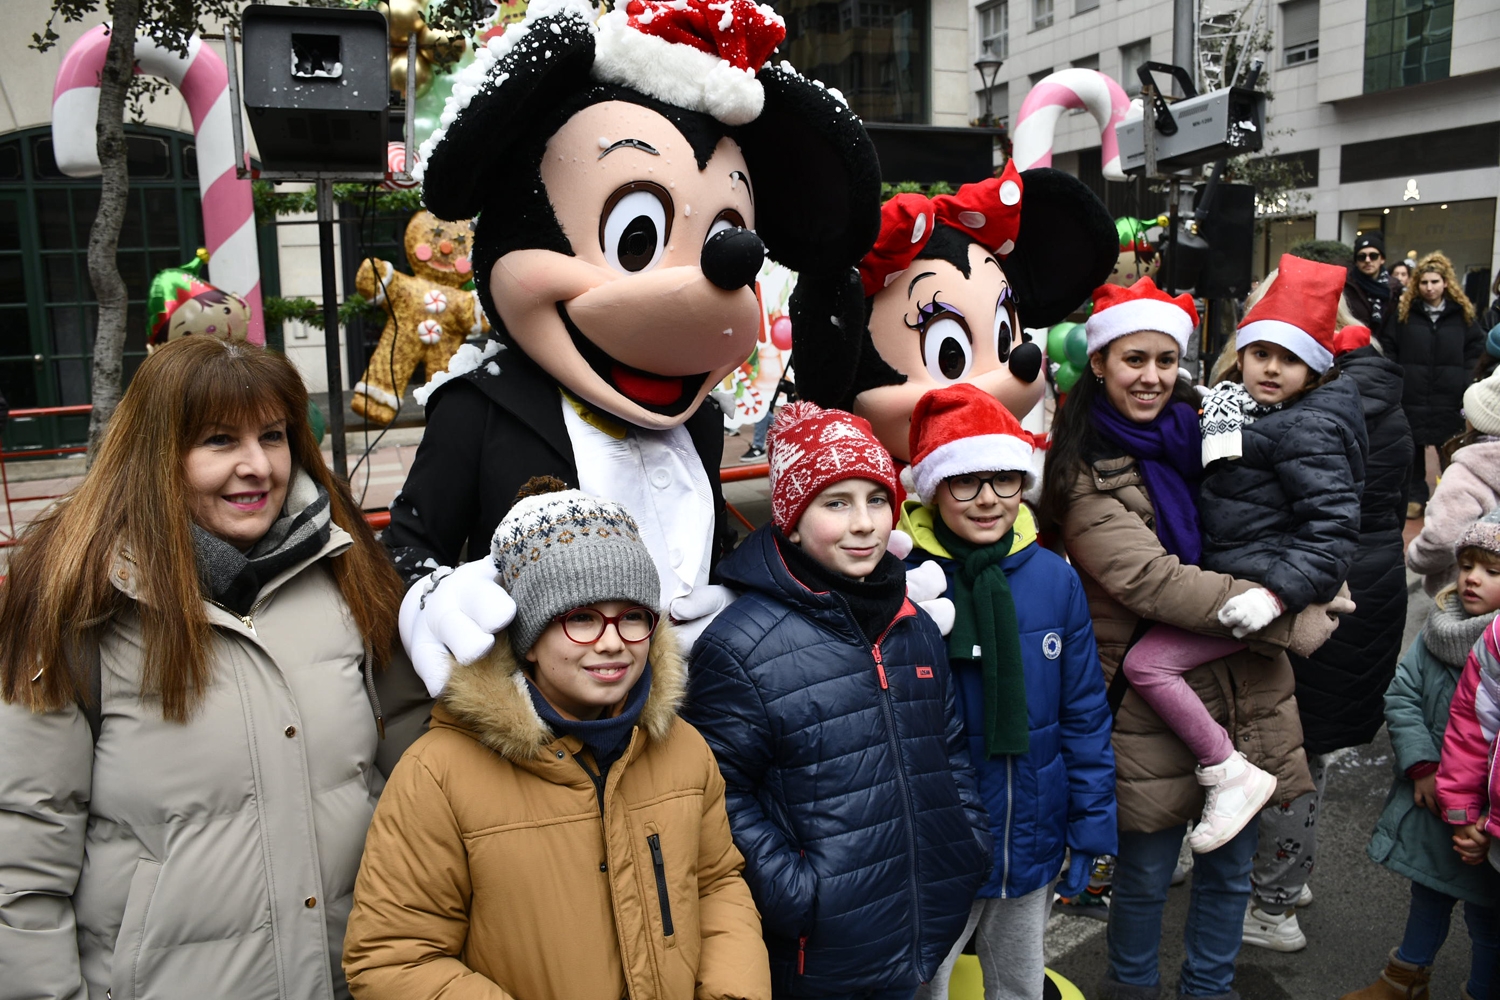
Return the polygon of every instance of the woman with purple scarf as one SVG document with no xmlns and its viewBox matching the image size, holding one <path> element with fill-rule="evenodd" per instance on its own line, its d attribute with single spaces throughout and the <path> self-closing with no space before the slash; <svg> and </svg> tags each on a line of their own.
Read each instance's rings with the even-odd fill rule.
<svg viewBox="0 0 1500 1000">
<path fill-rule="evenodd" d="M 1113 713 L 1120 837 L 1108 933 L 1109 965 L 1097 996 L 1107 1000 L 1153 1000 L 1162 993 L 1158 959 L 1164 905 L 1185 830 L 1202 815 L 1204 800 L 1193 753 L 1129 685 L 1119 668 L 1126 651 L 1158 622 L 1219 641 L 1233 638 L 1217 614 L 1226 601 L 1259 588 L 1257 583 L 1202 569 L 1197 499 L 1202 449 L 1196 395 L 1178 376 L 1179 360 L 1196 323 L 1183 323 L 1183 306 L 1143 279 L 1127 290 L 1107 286 L 1095 293 L 1096 313 L 1089 325 L 1090 365 L 1058 413 L 1044 481 L 1042 516 L 1062 540 L 1085 586 Z M 1337 624 L 1322 604 L 1295 615 L 1284 615 L 1246 639 L 1247 645 L 1188 671 L 1183 679 L 1250 762 L 1277 777 L 1276 801 L 1288 801 L 1312 789 L 1294 698 L 1294 679 L 1285 649 L 1319 646 Z M 1237 997 L 1232 988 L 1257 840 L 1254 822 L 1226 843 L 1196 858 L 1185 943 L 1186 956 L 1177 993 L 1200 1000 Z"/>
</svg>

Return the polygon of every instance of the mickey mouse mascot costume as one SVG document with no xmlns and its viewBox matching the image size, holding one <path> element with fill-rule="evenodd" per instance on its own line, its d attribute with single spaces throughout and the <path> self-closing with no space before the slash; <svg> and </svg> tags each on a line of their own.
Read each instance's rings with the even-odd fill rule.
<svg viewBox="0 0 1500 1000">
<path fill-rule="evenodd" d="M 722 446 L 721 416 L 702 401 L 751 352 L 760 324 L 754 281 L 766 254 L 793 270 L 840 269 L 851 274 L 879 230 L 879 170 L 873 144 L 840 95 L 782 65 L 762 65 L 786 33 L 775 12 L 747 0 L 625 0 L 603 17 L 581 0 L 533 0 L 526 20 L 492 41 L 456 85 L 437 132 L 423 149 L 425 203 L 435 215 L 452 220 L 476 217 L 473 278 L 494 332 L 483 353 L 431 393 L 425 435 L 384 537 L 400 570 L 413 584 L 400 615 L 403 641 L 432 693 L 442 690 L 452 657 L 468 663 L 485 653 L 514 612 L 487 556 L 491 534 L 529 478 L 543 474 L 626 505 L 638 523 L 662 579 L 662 603 L 679 622 L 707 621 L 731 596 L 708 582 L 725 524 L 718 472 Z"/>
</svg>

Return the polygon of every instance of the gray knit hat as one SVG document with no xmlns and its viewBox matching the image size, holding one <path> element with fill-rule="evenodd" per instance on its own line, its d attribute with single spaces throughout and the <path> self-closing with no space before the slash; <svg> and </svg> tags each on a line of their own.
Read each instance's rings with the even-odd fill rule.
<svg viewBox="0 0 1500 1000">
<path fill-rule="evenodd" d="M 517 655 L 524 656 L 555 616 L 586 604 L 613 600 L 631 601 L 660 613 L 660 580 L 653 560 L 640 535 L 638 526 L 623 506 L 572 489 L 523 497 L 515 503 L 494 532 L 491 552 L 501 583 L 516 602 L 517 612 L 508 634 Z"/>
<path fill-rule="evenodd" d="M 1500 509 L 1491 511 L 1467 527 L 1460 536 L 1454 547 L 1455 555 L 1469 548 L 1476 548 L 1500 557 Z"/>
<path fill-rule="evenodd" d="M 1483 434 L 1492 435 L 1500 435 L 1500 372 L 1468 386 L 1463 396 L 1463 412 L 1465 417 L 1475 430 Z"/>
</svg>

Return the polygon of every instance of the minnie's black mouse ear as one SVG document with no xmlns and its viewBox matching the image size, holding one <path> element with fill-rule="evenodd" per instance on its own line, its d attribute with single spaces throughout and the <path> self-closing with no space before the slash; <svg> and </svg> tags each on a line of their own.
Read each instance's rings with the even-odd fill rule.
<svg viewBox="0 0 1500 1000">
<path fill-rule="evenodd" d="M 1023 190 L 1021 221 L 1015 248 L 1003 261 L 1004 272 L 1019 296 L 1020 319 L 1026 327 L 1050 327 L 1082 305 L 1110 273 L 1118 257 L 1118 238 L 1113 220 L 1100 200 L 1083 182 L 1066 173 L 1050 168 L 1036 168 L 1022 172 Z"/>
<path fill-rule="evenodd" d="M 564 10 L 527 23 L 527 32 L 489 69 L 479 90 L 448 128 L 429 156 L 423 180 L 423 198 L 428 208 L 439 218 L 453 220 L 472 218 L 483 208 L 498 167 L 513 159 L 516 143 L 528 139 L 530 118 L 555 108 L 567 95 L 587 85 L 595 54 L 594 32 L 580 14 Z"/>
<path fill-rule="evenodd" d="M 737 129 L 737 137 L 751 172 L 756 213 L 756 228 L 771 258 L 793 270 L 831 271 L 856 265 L 873 244 L 880 227 L 880 174 L 877 153 L 860 119 L 825 88 L 783 67 L 766 65 L 757 75 L 766 96 L 761 115 Z"/>
</svg>

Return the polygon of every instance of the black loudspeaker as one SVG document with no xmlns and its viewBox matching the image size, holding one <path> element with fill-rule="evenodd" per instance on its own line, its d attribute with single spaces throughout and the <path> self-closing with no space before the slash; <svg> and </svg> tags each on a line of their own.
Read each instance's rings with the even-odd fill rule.
<svg viewBox="0 0 1500 1000">
<path fill-rule="evenodd" d="M 387 169 L 389 75 L 387 26 L 383 15 L 371 10 L 289 7 L 254 4 L 243 12 L 243 99 L 264 170 L 382 172 Z"/>
<path fill-rule="evenodd" d="M 1196 287 L 1197 295 L 1204 298 L 1241 298 L 1249 292 L 1254 247 L 1255 191 L 1254 186 L 1241 184 L 1219 184 L 1213 194 L 1212 203 L 1207 206 L 1207 218 L 1199 225 L 1199 234 L 1208 246 Z"/>
</svg>

